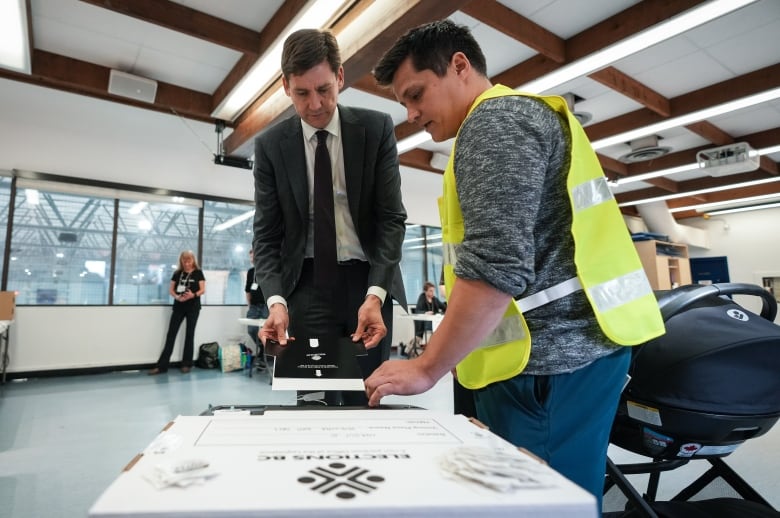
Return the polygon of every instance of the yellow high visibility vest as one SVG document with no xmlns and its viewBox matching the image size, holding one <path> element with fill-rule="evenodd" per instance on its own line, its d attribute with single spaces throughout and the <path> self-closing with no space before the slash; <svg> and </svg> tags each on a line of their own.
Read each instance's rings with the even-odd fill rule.
<svg viewBox="0 0 780 518">
<path fill-rule="evenodd" d="M 574 117 L 562 97 L 522 94 L 502 85 L 495 85 L 476 98 L 466 117 L 484 100 L 509 95 L 523 95 L 540 99 L 568 120 L 572 138 L 570 167 L 566 179 L 572 213 L 572 233 L 575 245 L 574 261 L 577 271 L 576 277 L 525 298 L 511 301 L 499 325 L 480 345 L 457 365 L 458 381 L 467 388 L 480 388 L 497 381 L 508 379 L 522 372 L 530 356 L 531 336 L 522 313 L 582 289 L 591 305 L 601 329 L 610 340 L 621 345 L 638 345 L 663 334 L 665 329 L 658 305 L 620 212 L 596 156 L 580 124 Z M 444 174 L 444 194 L 439 200 L 444 256 L 444 279 L 448 297 L 454 283 L 457 245 L 464 239 L 464 225 L 455 183 L 454 162 L 457 137 Z"/>
</svg>

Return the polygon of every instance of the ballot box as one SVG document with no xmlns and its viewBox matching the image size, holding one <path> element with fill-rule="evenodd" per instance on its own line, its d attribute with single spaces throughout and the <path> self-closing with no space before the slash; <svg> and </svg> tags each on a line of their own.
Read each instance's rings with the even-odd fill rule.
<svg viewBox="0 0 780 518">
<path fill-rule="evenodd" d="M 177 416 L 117 477 L 90 508 L 89 517 L 264 517 L 351 517 L 384 516 L 431 517 L 450 516 L 587 518 L 598 516 L 595 498 L 540 461 L 464 417 L 418 409 L 379 409 L 343 410 L 268 410 L 257 416 L 241 411 L 216 412 L 208 416 Z"/>
</svg>

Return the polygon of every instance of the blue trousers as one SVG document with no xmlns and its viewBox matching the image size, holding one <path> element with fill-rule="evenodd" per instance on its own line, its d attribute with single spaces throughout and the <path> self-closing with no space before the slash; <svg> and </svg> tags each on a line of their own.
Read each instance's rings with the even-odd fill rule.
<svg viewBox="0 0 780 518">
<path fill-rule="evenodd" d="M 492 384 L 474 393 L 478 419 L 487 425 L 491 431 L 517 446 L 523 447 L 543 459 L 554 469 L 595 496 L 600 510 L 604 487 L 607 451 L 610 432 L 631 358 L 631 347 L 620 347 L 617 351 L 574 372 L 547 376 L 520 375 L 508 380 Z"/>
</svg>

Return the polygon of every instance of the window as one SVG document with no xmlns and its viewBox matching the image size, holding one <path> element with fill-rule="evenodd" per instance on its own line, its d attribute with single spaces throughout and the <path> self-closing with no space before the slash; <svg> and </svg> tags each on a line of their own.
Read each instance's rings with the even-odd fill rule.
<svg viewBox="0 0 780 518">
<path fill-rule="evenodd" d="M 253 235 L 252 231 L 254 208 L 251 204 L 244 204 L 225 202 L 205 201 L 204 208 L 203 265 L 201 265 L 207 280 L 206 301 L 211 304 L 247 304 L 244 290 L 247 271 L 251 266 L 248 255 L 252 245 Z"/>
<path fill-rule="evenodd" d="M 425 282 L 430 281 L 437 285 L 441 281 L 442 269 L 441 229 L 434 227 L 429 227 L 418 225 L 408 225 L 403 245 L 401 266 L 407 299 L 410 305 L 414 304 L 421 293 Z"/>
<path fill-rule="evenodd" d="M 60 304 L 99 305 L 108 303 L 108 264 L 111 254 L 114 203 L 112 199 L 44 190 L 17 182 L 19 186 L 15 200 L 11 255 L 8 267 L 8 290 L 17 291 L 17 304 L 32 304 L 47 305 Z"/>
<path fill-rule="evenodd" d="M 169 294 L 169 283 L 174 270 L 178 267 L 178 257 L 182 251 L 191 250 L 198 256 L 200 202 L 177 197 L 164 201 L 142 201 L 120 200 L 118 204 L 116 257 L 113 304 L 171 304 L 172 300 Z"/>
</svg>

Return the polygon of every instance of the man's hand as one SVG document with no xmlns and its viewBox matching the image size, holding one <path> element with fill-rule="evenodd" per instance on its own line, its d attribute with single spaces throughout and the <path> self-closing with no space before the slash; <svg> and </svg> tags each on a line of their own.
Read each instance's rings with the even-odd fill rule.
<svg viewBox="0 0 780 518">
<path fill-rule="evenodd" d="M 371 348 L 377 346 L 387 333 L 387 329 L 383 321 L 381 311 L 381 302 L 379 298 L 372 294 L 368 294 L 358 311 L 358 322 L 357 327 L 352 336 L 354 343 L 362 339 L 366 348 Z"/>
<path fill-rule="evenodd" d="M 369 406 L 375 407 L 379 405 L 382 397 L 393 394 L 400 395 L 408 395 L 419 394 L 432 388 L 438 379 L 430 375 L 425 366 L 424 357 L 419 357 L 412 360 L 392 360 L 383 362 L 365 381 L 366 392 Z"/>
<path fill-rule="evenodd" d="M 258 335 L 264 346 L 268 339 L 276 341 L 283 346 L 287 344 L 287 331 L 289 324 L 289 317 L 287 309 L 282 303 L 275 303 L 269 309 L 269 315 L 260 329 Z"/>
</svg>

